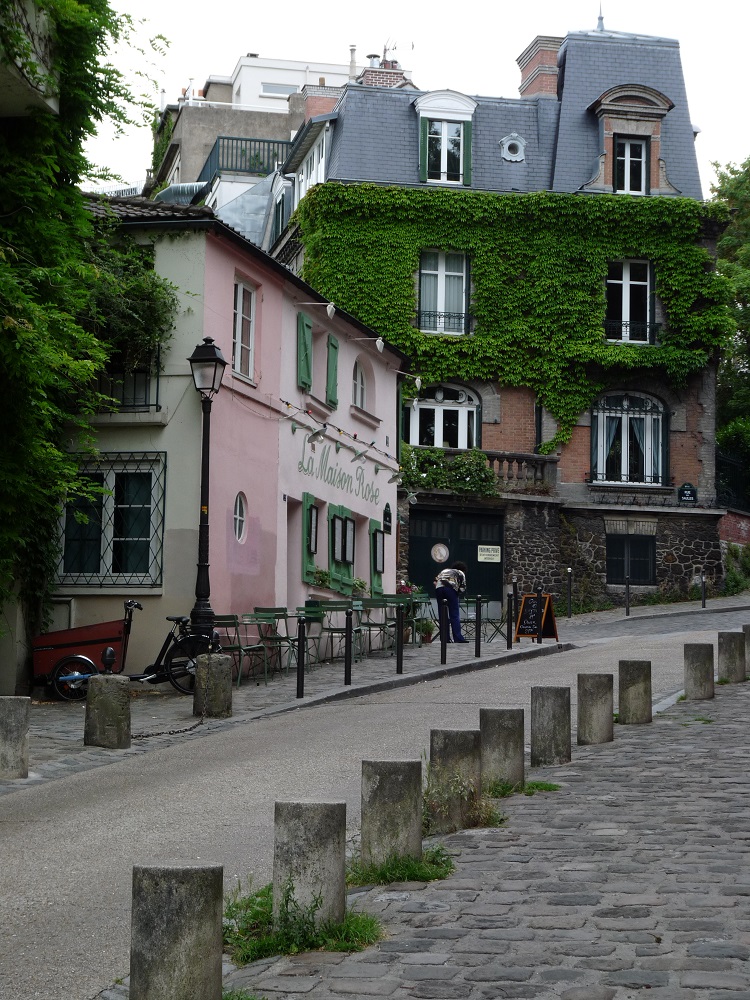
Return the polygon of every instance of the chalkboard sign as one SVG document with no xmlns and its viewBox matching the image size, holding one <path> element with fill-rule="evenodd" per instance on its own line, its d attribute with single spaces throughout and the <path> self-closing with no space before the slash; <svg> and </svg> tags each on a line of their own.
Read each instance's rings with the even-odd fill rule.
<svg viewBox="0 0 750 1000">
<path fill-rule="evenodd" d="M 516 624 L 515 633 L 515 640 L 524 637 L 536 638 L 539 634 L 539 621 L 538 614 L 539 602 L 536 594 L 523 594 Z M 554 610 L 551 594 L 542 594 L 542 637 L 558 639 Z"/>
</svg>

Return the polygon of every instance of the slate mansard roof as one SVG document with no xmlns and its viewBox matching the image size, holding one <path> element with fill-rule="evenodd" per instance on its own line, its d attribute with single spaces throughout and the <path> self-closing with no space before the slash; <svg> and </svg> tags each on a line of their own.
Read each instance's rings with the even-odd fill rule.
<svg viewBox="0 0 750 1000">
<path fill-rule="evenodd" d="M 622 85 L 640 85 L 661 92 L 674 105 L 662 120 L 661 151 L 669 181 L 680 195 L 700 200 L 702 195 L 678 44 L 674 39 L 598 31 L 568 33 L 559 51 L 558 96 L 541 94 L 516 99 L 474 96 L 477 106 L 472 119 L 472 177 L 470 189 L 497 192 L 552 190 L 571 193 L 581 190 L 595 175 L 603 141 L 600 122 L 590 106 L 609 89 Z M 308 122 L 284 167 L 285 172 L 296 169 L 318 134 L 326 127 L 331 133 L 326 177 L 330 180 L 345 182 L 367 181 L 397 185 L 419 185 L 419 117 L 413 103 L 424 91 L 347 85 L 333 114 Z M 499 142 L 514 132 L 526 141 L 524 161 L 510 162 L 501 156 Z"/>
</svg>

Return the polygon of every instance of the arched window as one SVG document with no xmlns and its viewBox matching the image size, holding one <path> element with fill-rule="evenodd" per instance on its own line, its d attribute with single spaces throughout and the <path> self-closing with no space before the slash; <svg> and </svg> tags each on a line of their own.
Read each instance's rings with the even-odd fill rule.
<svg viewBox="0 0 750 1000">
<path fill-rule="evenodd" d="M 352 402 L 356 406 L 363 410 L 366 410 L 367 395 L 366 388 L 366 378 L 364 369 L 360 362 L 356 361 L 354 365 L 353 372 Z"/>
<path fill-rule="evenodd" d="M 405 442 L 414 445 L 460 449 L 477 447 L 479 410 L 479 401 L 475 394 L 460 386 L 444 384 L 425 388 L 424 395 L 413 403 L 404 407 L 403 432 Z"/>
<path fill-rule="evenodd" d="M 592 460 L 592 478 L 594 482 L 627 483 L 662 485 L 667 479 L 666 458 L 666 415 L 663 405 L 657 400 L 639 393 L 621 392 L 602 396 L 593 407 L 591 430 Z"/>
</svg>

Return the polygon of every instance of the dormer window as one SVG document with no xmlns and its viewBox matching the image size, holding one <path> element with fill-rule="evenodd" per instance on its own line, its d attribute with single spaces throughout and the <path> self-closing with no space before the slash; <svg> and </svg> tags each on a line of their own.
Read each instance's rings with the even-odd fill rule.
<svg viewBox="0 0 750 1000">
<path fill-rule="evenodd" d="M 586 191 L 638 195 L 676 195 L 680 193 L 667 179 L 667 166 L 661 156 L 661 132 L 663 120 L 675 105 L 668 97 L 650 87 L 634 84 L 623 84 L 606 91 L 587 108 L 600 120 L 603 144 L 595 174 L 582 188 Z"/>
<path fill-rule="evenodd" d="M 499 140 L 499 145 L 502 158 L 507 161 L 514 162 L 522 162 L 525 158 L 525 152 L 526 140 L 518 134 L 514 132 Z"/>
<path fill-rule="evenodd" d="M 421 95 L 414 103 L 420 122 L 419 175 L 422 182 L 431 183 L 471 185 L 471 161 L 472 117 L 477 104 L 474 100 L 456 92 L 445 90 Z"/>
</svg>

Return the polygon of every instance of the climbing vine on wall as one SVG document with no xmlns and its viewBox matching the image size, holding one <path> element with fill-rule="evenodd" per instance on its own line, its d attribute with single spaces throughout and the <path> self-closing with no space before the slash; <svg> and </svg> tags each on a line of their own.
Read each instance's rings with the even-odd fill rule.
<svg viewBox="0 0 750 1000">
<path fill-rule="evenodd" d="M 543 450 L 568 440 L 575 423 L 601 390 L 640 368 L 660 369 L 675 387 L 702 368 L 731 331 L 728 282 L 714 271 L 710 253 L 701 243 L 705 227 L 719 229 L 727 219 L 725 207 L 681 198 L 646 198 L 539 193 L 524 195 L 327 183 L 314 187 L 301 202 L 296 215 L 305 249 L 303 277 L 327 297 L 382 334 L 412 358 L 412 370 L 431 382 L 462 379 L 498 379 L 501 383 L 529 387 L 558 421 L 558 432 Z M 658 345 L 610 344 L 603 339 L 607 261 L 625 258 L 647 259 L 654 264 L 657 292 L 667 317 Z M 465 252 L 471 261 L 473 330 L 469 336 L 435 336 L 415 329 L 420 252 L 427 248 Z"/>
</svg>

